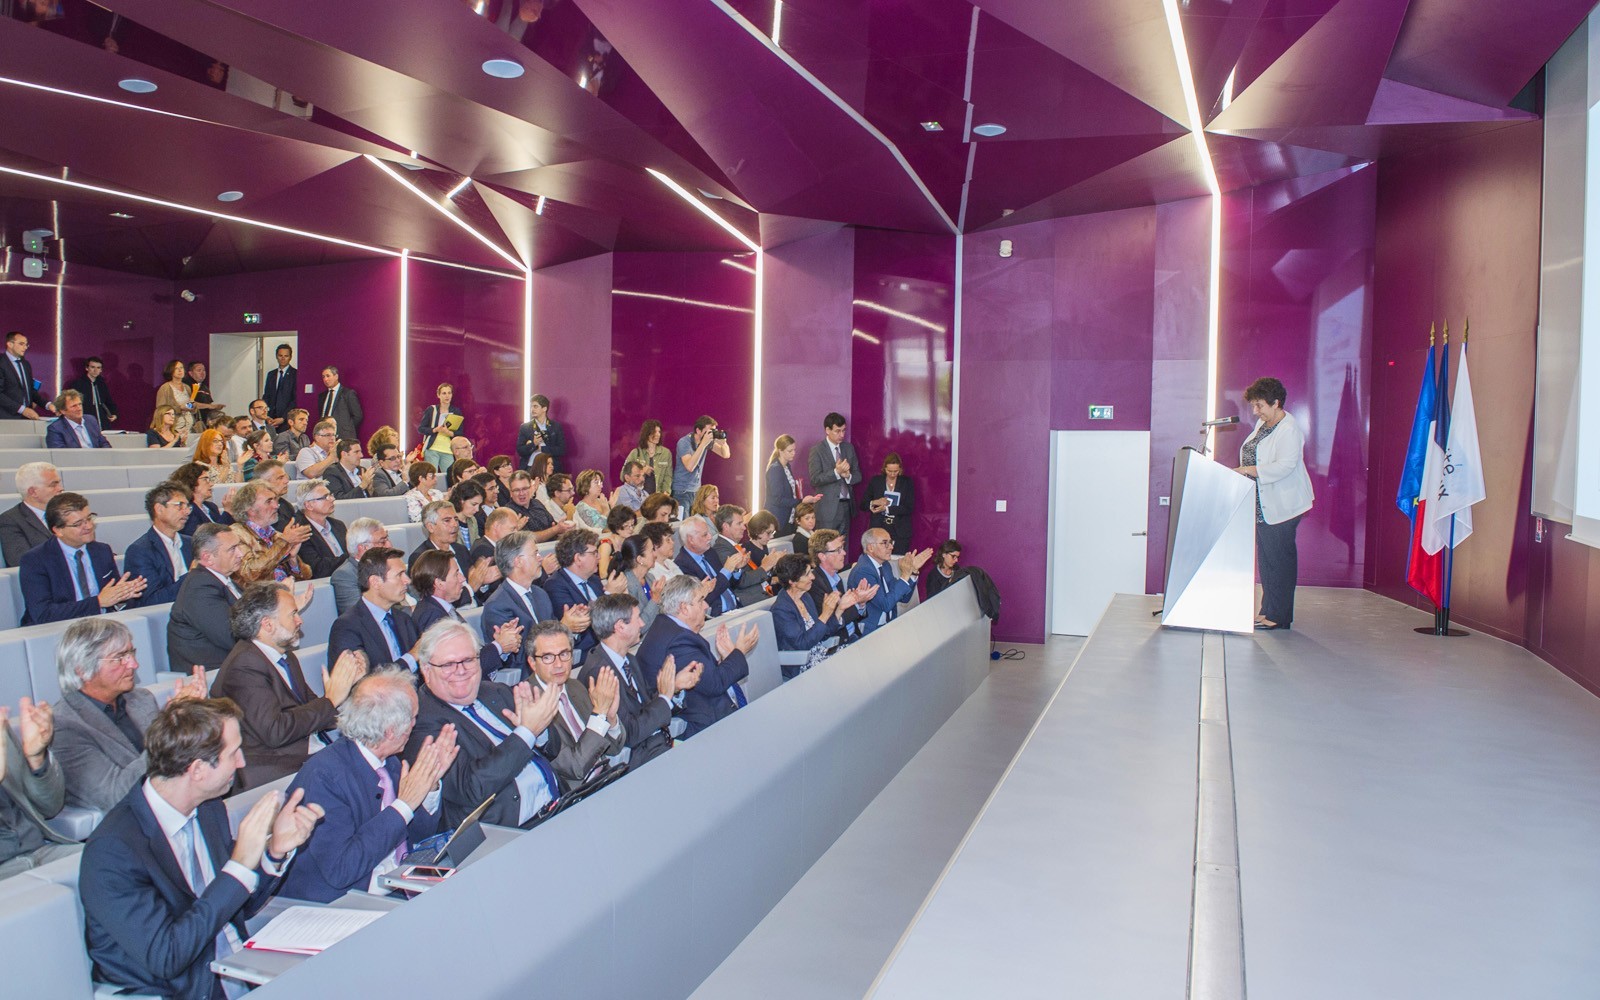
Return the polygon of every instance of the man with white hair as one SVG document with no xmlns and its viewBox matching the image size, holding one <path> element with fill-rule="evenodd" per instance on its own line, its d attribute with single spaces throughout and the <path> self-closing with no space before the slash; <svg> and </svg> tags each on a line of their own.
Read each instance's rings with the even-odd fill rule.
<svg viewBox="0 0 1600 1000">
<path fill-rule="evenodd" d="M 301 547 L 299 557 L 310 569 L 313 578 L 329 578 L 348 556 L 348 532 L 344 523 L 333 516 L 336 504 L 336 499 L 329 484 L 323 480 L 314 478 L 299 485 L 296 502 L 300 521 L 311 529 L 311 535 Z"/>
<path fill-rule="evenodd" d="M 455 726 L 446 724 L 437 736 L 424 739 L 413 763 L 402 763 L 398 755 L 410 738 L 419 708 L 416 687 L 408 671 L 388 667 L 361 677 L 338 710 L 338 731 L 344 738 L 308 760 L 291 785 L 324 809 L 324 818 L 286 876 L 281 891 L 287 897 L 329 904 L 351 891 L 381 892 L 376 879 L 398 866 L 411 846 L 438 831 L 441 805 L 440 780 L 457 757 Z"/>
<path fill-rule="evenodd" d="M 125 624 L 111 617 L 78 619 L 69 626 L 56 650 L 56 663 L 62 696 L 53 707 L 56 728 L 51 750 L 65 772 L 67 804 L 108 813 L 146 774 L 144 734 L 161 707 L 152 691 L 136 686 L 138 666 L 132 635 Z M 178 685 L 171 698 L 206 697 L 205 671 L 196 665 L 191 676 Z"/>
<path fill-rule="evenodd" d="M 701 664 L 701 679 L 684 694 L 681 716 L 686 724 L 684 738 L 688 738 L 747 704 L 747 699 L 738 682 L 748 677 L 749 668 L 746 657 L 759 640 L 759 628 L 753 624 L 743 627 L 735 637 L 724 623 L 716 632 L 716 653 L 699 631 L 707 619 L 707 605 L 698 580 L 686 574 L 669 580 L 659 590 L 660 613 L 646 633 L 636 655 L 646 677 L 659 676 L 669 659 L 676 664 Z"/>
<path fill-rule="evenodd" d="M 361 593 L 356 576 L 356 565 L 367 550 L 376 547 L 390 548 L 390 540 L 385 526 L 377 518 L 363 517 L 357 519 L 349 525 L 345 534 L 347 559 L 332 572 L 330 580 L 334 593 L 337 614 L 342 614 L 360 600 Z"/>
<path fill-rule="evenodd" d="M 55 466 L 47 462 L 32 462 L 20 466 L 15 473 L 15 484 L 22 501 L 0 514 L 0 550 L 6 566 L 17 567 L 26 552 L 48 541 L 53 537 L 45 523 L 45 510 L 49 501 L 63 490 L 60 473 Z"/>
<path fill-rule="evenodd" d="M 713 550 L 715 535 L 709 522 L 702 517 L 690 517 L 683 522 L 680 531 L 683 546 L 674 560 L 684 574 L 697 580 L 713 580 L 714 584 L 705 600 L 710 618 L 737 608 L 737 602 L 731 588 L 734 581 L 738 579 L 745 556 L 738 552 L 720 560 Z"/>
<path fill-rule="evenodd" d="M 559 778 L 539 748 L 549 746 L 553 754 L 558 748 L 547 731 L 558 709 L 559 688 L 549 687 L 536 697 L 526 681 L 511 687 L 484 679 L 479 663 L 479 639 L 469 624 L 447 619 L 436 623 L 423 634 L 415 648 L 423 679 L 416 722 L 403 757 L 415 767 L 429 738 L 440 739 L 446 726 L 455 726 L 459 756 L 446 772 L 442 784 L 443 826 L 452 828 L 492 795 L 496 798 L 481 817 L 484 823 L 519 827 L 532 821 L 541 808 L 560 795 Z"/>
<path fill-rule="evenodd" d="M 897 617 L 899 605 L 915 596 L 917 575 L 931 557 L 932 550 L 913 551 L 897 559 L 893 556 L 893 539 L 883 528 L 871 528 L 862 535 L 863 555 L 850 573 L 848 584 L 853 590 L 864 582 L 878 587 L 878 593 L 866 605 L 867 614 L 861 625 L 861 635 L 866 635 Z"/>
</svg>

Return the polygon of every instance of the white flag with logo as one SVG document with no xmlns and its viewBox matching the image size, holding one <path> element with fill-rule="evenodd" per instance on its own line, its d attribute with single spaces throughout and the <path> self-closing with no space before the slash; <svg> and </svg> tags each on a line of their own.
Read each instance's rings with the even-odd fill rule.
<svg viewBox="0 0 1600 1000">
<path fill-rule="evenodd" d="M 1424 548 L 1432 553 L 1445 544 L 1458 545 L 1472 534 L 1473 528 L 1470 507 L 1487 497 L 1466 353 L 1464 348 L 1457 376 L 1446 449 L 1436 495 L 1428 506 L 1429 523 L 1424 533 Z M 1455 519 L 1452 533 L 1451 516 Z"/>
</svg>

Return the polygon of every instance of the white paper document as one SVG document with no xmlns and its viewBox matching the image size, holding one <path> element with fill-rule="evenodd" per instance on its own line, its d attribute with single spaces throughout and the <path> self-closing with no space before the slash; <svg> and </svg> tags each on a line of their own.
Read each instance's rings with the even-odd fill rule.
<svg viewBox="0 0 1600 1000">
<path fill-rule="evenodd" d="M 384 911 L 345 909 L 315 906 L 292 906 L 274 918 L 245 944 L 247 948 L 307 955 L 317 954 L 382 916 Z"/>
</svg>

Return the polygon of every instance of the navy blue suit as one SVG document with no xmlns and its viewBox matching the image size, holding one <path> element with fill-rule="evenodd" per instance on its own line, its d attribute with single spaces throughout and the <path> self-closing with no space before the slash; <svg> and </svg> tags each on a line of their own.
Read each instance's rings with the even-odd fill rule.
<svg viewBox="0 0 1600 1000">
<path fill-rule="evenodd" d="M 46 430 L 46 447 L 51 448 L 80 448 L 84 446 L 64 417 L 60 417 L 50 423 Z M 111 448 L 110 444 L 102 432 L 101 426 L 96 418 L 86 414 L 83 418 L 83 425 L 93 448 Z"/>
<path fill-rule="evenodd" d="M 807 650 L 842 630 L 842 624 L 838 615 L 825 622 L 821 621 L 818 609 L 810 593 L 802 594 L 802 599 L 814 624 L 806 629 L 796 604 L 786 591 L 778 595 L 770 606 L 778 648 L 783 651 Z"/>
<path fill-rule="evenodd" d="M 359 649 L 365 652 L 372 668 L 391 664 L 408 665 L 391 655 L 385 634 L 364 600 L 359 600 L 336 619 L 330 631 L 328 642 L 328 663 L 330 670 L 344 650 Z M 401 654 L 406 654 L 414 647 L 420 635 L 417 625 L 403 607 L 397 605 L 393 608 L 394 630 Z"/>
<path fill-rule="evenodd" d="M 166 544 L 153 527 L 130 544 L 124 554 L 124 571 L 146 579 L 146 588 L 139 602 L 142 607 L 174 602 L 182 579 L 175 576 Z M 186 567 L 192 565 L 193 557 L 191 539 L 180 533 L 177 538 L 183 563 Z"/>
<path fill-rule="evenodd" d="M 320 805 L 326 813 L 297 855 L 281 886 L 282 896 L 331 904 L 349 891 L 365 891 L 374 868 L 395 850 L 402 839 L 413 845 L 438 831 L 439 815 L 418 809 L 408 825 L 396 809 L 380 808 L 383 794 L 376 774 L 354 741 L 342 738 L 307 760 L 288 789 L 304 788 L 304 802 Z M 401 761 L 391 756 L 383 763 L 396 791 L 400 783 Z"/>
<path fill-rule="evenodd" d="M 492 672 L 508 667 L 519 668 L 526 674 L 527 668 L 520 653 L 501 655 L 493 643 L 491 630 L 490 638 L 484 641 L 479 650 L 480 667 L 486 679 Z M 462 620 L 459 613 L 445 607 L 431 596 L 420 599 L 411 614 L 420 635 L 433 625 L 447 618 Z"/>
<path fill-rule="evenodd" d="M 778 535 L 786 535 L 792 532 L 793 509 L 798 505 L 799 500 L 781 463 L 774 461 L 765 469 L 765 501 L 764 508 L 773 514 L 778 520 Z"/>
<path fill-rule="evenodd" d="M 866 604 L 866 615 L 860 626 L 861 634 L 866 635 L 878 628 L 880 615 L 887 615 L 885 621 L 894 619 L 898 613 L 898 605 L 910 599 L 915 593 L 915 584 L 896 575 L 894 562 L 884 562 L 881 577 L 869 556 L 863 555 L 850 572 L 847 583 L 850 588 L 856 587 L 863 580 L 879 586 L 879 590 L 872 600 Z"/>
<path fill-rule="evenodd" d="M 134 993 L 202 1000 L 223 996 L 220 985 L 208 966 L 215 956 L 215 938 L 231 922 L 242 941 L 249 937 L 243 921 L 258 912 L 277 887 L 279 880 L 258 870 L 258 884 L 253 894 L 223 869 L 234 846 L 224 803 L 214 799 L 200 805 L 196 815 L 216 876 L 198 898 L 193 894 L 139 783 L 105 817 L 87 841 L 80 864 L 79 889 L 85 912 L 86 938 L 95 979 L 130 987 Z"/>
<path fill-rule="evenodd" d="M 192 508 L 188 519 L 181 532 L 184 536 L 192 536 L 197 529 L 204 524 L 209 523 L 228 525 L 233 523 L 233 518 L 210 501 L 206 501 L 202 504 L 195 504 Z"/>
<path fill-rule="evenodd" d="M 667 656 L 674 656 L 675 668 L 681 670 L 694 660 L 700 662 L 704 670 L 695 687 L 685 692 L 681 716 L 687 725 L 684 737 L 688 738 L 730 714 L 738 707 L 728 689 L 748 676 L 749 668 L 743 653 L 735 649 L 722 661 L 718 661 L 710 644 L 697 632 L 683 627 L 666 614 L 660 614 L 641 641 L 637 656 L 646 677 L 654 677 L 660 670 Z"/>
<path fill-rule="evenodd" d="M 552 603 L 552 617 L 559 619 L 570 607 L 590 604 L 591 600 L 582 593 L 569 574 L 564 566 L 547 578 L 543 586 Z M 597 641 L 592 631 L 586 630 L 575 638 L 577 650 L 586 652 L 596 645 Z M 586 582 L 596 598 L 603 596 L 605 592 L 598 575 L 591 575 Z"/>
<path fill-rule="evenodd" d="M 23 555 L 20 563 L 19 578 L 26 608 L 21 624 L 30 625 L 56 621 L 63 621 L 100 614 L 103 610 L 94 596 L 79 600 L 75 595 L 74 574 L 58 541 L 53 538 Z M 113 552 L 109 545 L 91 541 L 84 547 L 88 556 L 89 572 L 102 589 L 118 578 Z"/>
<path fill-rule="evenodd" d="M 295 408 L 297 371 L 295 367 L 289 366 L 284 377 L 279 379 L 279 371 L 276 367 L 266 375 L 262 398 L 267 403 L 269 418 L 286 418 L 289 410 Z"/>
<path fill-rule="evenodd" d="M 702 557 L 710 566 L 716 583 L 713 589 L 705 598 L 708 608 L 708 616 L 715 617 L 727 610 L 732 610 L 738 606 L 732 599 L 731 581 L 728 576 L 722 573 L 714 549 L 708 549 Z M 697 580 L 707 579 L 708 575 L 685 546 L 680 546 L 676 554 L 674 561 L 683 572 Z M 734 607 L 724 608 L 723 595 L 727 595 Z"/>
<path fill-rule="evenodd" d="M 515 587 L 508 579 L 497 589 L 485 604 L 480 620 L 480 628 L 485 642 L 492 641 L 495 628 L 513 619 L 521 622 L 525 636 L 536 622 L 555 618 L 551 601 L 543 588 L 537 583 L 532 584 L 528 591 L 528 598 L 533 604 L 532 612 L 515 591 Z M 518 657 L 519 664 L 526 671 L 525 661 Z"/>
</svg>

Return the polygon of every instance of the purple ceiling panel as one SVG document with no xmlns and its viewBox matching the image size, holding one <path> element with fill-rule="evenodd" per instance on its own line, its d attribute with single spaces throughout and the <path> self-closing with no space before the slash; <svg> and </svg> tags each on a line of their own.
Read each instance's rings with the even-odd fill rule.
<svg viewBox="0 0 1600 1000">
<path fill-rule="evenodd" d="M 1275 126 L 1311 126 L 1361 124 L 1366 120 L 1405 11 L 1405 0 L 1341 0 L 1249 83 L 1236 90 L 1233 102 L 1211 121 L 1210 130 L 1237 133 L 1245 129 Z"/>
<path fill-rule="evenodd" d="M 1192 0 L 1181 8 L 1181 14 L 1199 106 L 1208 118 L 1218 109 L 1221 97 L 1232 75 L 1237 85 L 1237 70 L 1246 46 L 1252 37 L 1258 20 L 1272 0 Z"/>
<path fill-rule="evenodd" d="M 1367 120 L 1368 125 L 1431 123 L 1470 121 L 1521 121 L 1537 118 L 1534 114 L 1509 108 L 1487 106 L 1448 95 L 1426 90 L 1393 80 L 1383 79 L 1380 84 Z"/>
<path fill-rule="evenodd" d="M 973 186 L 967 204 L 966 224 L 969 229 L 981 228 L 1004 217 L 1005 213 L 1042 200 L 1171 142 L 1174 137 L 1166 132 L 1021 142 L 990 141 L 980 144 L 974 162 Z M 1186 132 L 1182 141 L 1190 142 Z"/>
<path fill-rule="evenodd" d="M 1488 105 L 1509 104 L 1595 7 L 1593 0 L 1540 0 L 1536 4 L 1518 0 L 1413 0 L 1385 75 L 1402 82 Z"/>
<path fill-rule="evenodd" d="M 1154 204 L 1201 196 L 1208 193 L 1197 148 L 1190 136 L 1170 140 L 1157 148 L 1105 170 L 1074 186 L 1058 192 L 987 225 L 968 229 L 987 230 L 1052 218 Z"/>
<path fill-rule="evenodd" d="M 643 6 L 622 0 L 575 0 L 715 159 L 730 166 L 726 172 L 748 203 L 760 210 L 825 219 L 843 219 L 886 228 L 938 231 L 945 225 L 887 148 L 737 23 L 713 5 L 684 0 L 663 0 Z M 715 61 L 702 58 L 706 49 L 718 52 Z"/>
<path fill-rule="evenodd" d="M 1324 150 L 1217 134 L 1206 136 L 1221 190 L 1228 191 L 1296 177 L 1317 174 L 1362 162 L 1364 158 Z"/>
<path fill-rule="evenodd" d="M 1339 153 L 1358 160 L 1374 160 L 1382 157 L 1404 155 L 1430 145 L 1435 145 L 1520 123 L 1516 121 L 1489 121 L 1485 122 L 1458 122 L 1400 125 L 1358 125 L 1255 129 L 1241 132 L 1239 138 L 1286 144 Z"/>
</svg>

